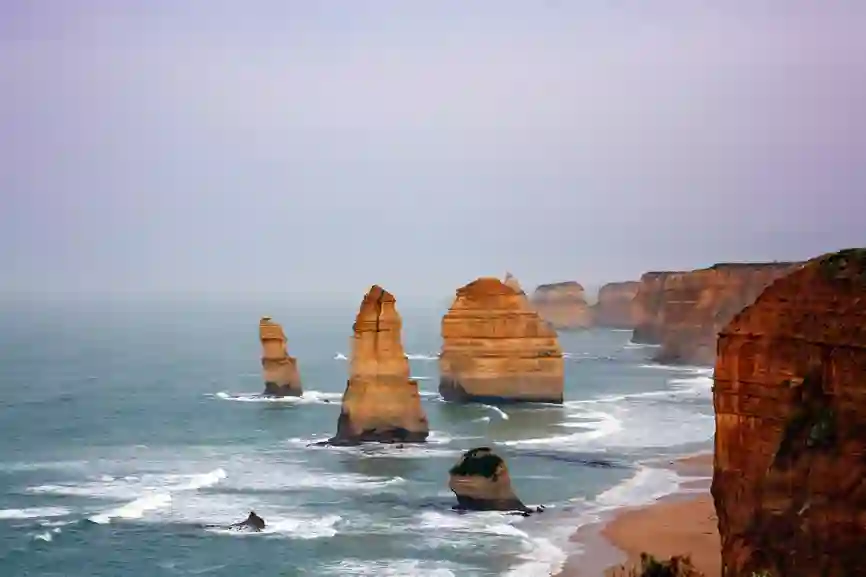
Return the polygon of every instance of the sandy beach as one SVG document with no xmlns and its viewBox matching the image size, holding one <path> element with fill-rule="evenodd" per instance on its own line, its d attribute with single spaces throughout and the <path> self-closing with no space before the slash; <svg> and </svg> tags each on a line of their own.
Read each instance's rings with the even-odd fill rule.
<svg viewBox="0 0 866 577">
<path fill-rule="evenodd" d="M 674 555 L 689 555 L 697 569 L 709 577 L 721 577 L 720 545 L 715 511 L 707 480 L 684 483 L 681 492 L 666 497 L 649 506 L 624 509 L 607 522 L 581 528 L 572 537 L 583 545 L 585 553 L 569 561 L 558 577 L 622 577 L 627 574 L 620 569 L 622 564 L 636 564 L 641 553 L 647 553 L 659 559 L 666 559 Z M 712 454 L 704 454 L 669 463 L 669 466 L 684 476 L 710 477 L 712 469 Z"/>
</svg>

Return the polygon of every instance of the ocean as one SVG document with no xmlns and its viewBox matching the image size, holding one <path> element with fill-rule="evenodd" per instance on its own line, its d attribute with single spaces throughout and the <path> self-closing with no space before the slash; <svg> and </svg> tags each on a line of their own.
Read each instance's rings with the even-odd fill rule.
<svg viewBox="0 0 866 577">
<path fill-rule="evenodd" d="M 649 361 L 654 348 L 630 344 L 630 332 L 600 329 L 560 335 L 566 358 L 565 405 L 508 406 L 454 405 L 442 402 L 437 393 L 440 307 L 402 306 L 404 346 L 421 389 L 432 432 L 427 446 L 334 448 L 309 446 L 334 434 L 346 379 L 351 327 L 358 304 L 292 306 L 276 301 L 188 300 L 21 303 L 4 305 L 0 313 L 0 575 L 11 577 L 329 576 L 547 576 L 580 546 L 567 540 L 577 527 L 619 507 L 646 503 L 677 490 L 686 479 L 653 463 L 660 457 L 671 458 L 710 449 L 713 432 L 710 367 L 665 367 Z M 528 504 L 545 504 L 547 511 L 527 518 L 496 513 L 460 514 L 451 510 L 456 501 L 447 486 L 448 471 L 464 450 L 489 445 L 507 460 L 517 495 Z M 257 397 L 262 389 L 257 319 L 268 314 L 285 327 L 291 355 L 298 357 L 305 393 L 301 399 L 268 400 Z M 269 523 L 265 532 L 252 535 L 202 527 L 242 521 L 253 509 Z"/>
</svg>

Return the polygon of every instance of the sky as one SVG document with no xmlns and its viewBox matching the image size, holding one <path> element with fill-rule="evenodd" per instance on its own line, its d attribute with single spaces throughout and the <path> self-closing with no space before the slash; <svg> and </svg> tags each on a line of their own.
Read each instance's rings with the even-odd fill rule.
<svg viewBox="0 0 866 577">
<path fill-rule="evenodd" d="M 309 1 L 299 0 L 3 0 L 0 14 L 0 294 L 55 295 L 260 294 L 358 298 L 375 282 L 401 297 L 445 296 L 478 276 L 516 274 L 526 289 L 541 283 L 576 279 L 586 285 L 638 278 L 643 271 L 695 269 L 722 261 L 798 260 L 846 246 L 866 246 L 866 34 L 866 3 L 861 0 L 497 0 L 410 2 L 393 0 Z"/>
</svg>

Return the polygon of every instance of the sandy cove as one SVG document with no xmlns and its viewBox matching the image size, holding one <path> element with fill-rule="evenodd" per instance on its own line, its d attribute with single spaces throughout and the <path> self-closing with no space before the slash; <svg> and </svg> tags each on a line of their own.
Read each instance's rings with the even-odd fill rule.
<svg viewBox="0 0 866 577">
<path fill-rule="evenodd" d="M 585 552 L 568 560 L 564 569 L 556 577 L 623 577 L 629 574 L 619 566 L 636 564 L 642 551 L 660 559 L 666 559 L 674 555 L 689 554 L 695 566 L 708 577 L 721 577 L 720 541 L 714 505 L 710 494 L 708 481 L 686 482 L 677 493 L 667 496 L 648 506 L 622 509 L 608 521 L 580 528 L 572 538 L 583 546 Z M 665 464 L 684 476 L 708 477 L 712 475 L 712 454 L 701 454 Z"/>
</svg>

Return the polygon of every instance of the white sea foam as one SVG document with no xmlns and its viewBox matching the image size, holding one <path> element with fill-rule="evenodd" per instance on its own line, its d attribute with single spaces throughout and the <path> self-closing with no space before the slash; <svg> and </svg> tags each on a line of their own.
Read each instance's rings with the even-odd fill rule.
<svg viewBox="0 0 866 577">
<path fill-rule="evenodd" d="M 431 354 L 414 354 L 410 353 L 406 355 L 407 359 L 412 360 L 420 360 L 431 361 L 438 360 L 439 356 L 437 353 Z"/>
<path fill-rule="evenodd" d="M 336 526 L 343 518 L 334 514 L 320 517 L 305 515 L 298 515 L 290 517 L 269 516 L 265 529 L 259 532 L 238 531 L 226 528 L 208 528 L 208 532 L 224 535 L 243 537 L 250 536 L 274 536 L 289 537 L 295 539 L 310 539 L 327 538 L 335 536 L 338 532 Z"/>
<path fill-rule="evenodd" d="M 467 567 L 439 560 L 397 559 L 363 560 L 359 559 L 345 559 L 337 563 L 324 565 L 321 569 L 323 575 L 331 575 L 365 577 L 451 577 L 472 575 L 475 573 L 467 573 Z"/>
<path fill-rule="evenodd" d="M 0 520 L 16 520 L 65 516 L 70 514 L 69 509 L 62 507 L 33 507 L 35 508 L 12 509 L 6 509 L 0 510 Z"/>
<path fill-rule="evenodd" d="M 504 411 L 498 407 L 493 405 L 486 405 L 485 403 L 484 407 L 498 414 L 503 420 L 509 420 L 509 415 Z"/>
<path fill-rule="evenodd" d="M 327 392 L 311 390 L 305 390 L 302 396 L 298 397 L 289 396 L 283 397 L 269 397 L 255 392 L 231 394 L 225 391 L 218 392 L 212 396 L 218 399 L 237 402 L 258 403 L 276 403 L 299 404 L 328 404 L 341 401 L 342 397 L 342 393 L 334 392 Z"/>
<path fill-rule="evenodd" d="M 507 446 L 535 446 L 554 445 L 575 446 L 608 437 L 622 429 L 622 423 L 619 418 L 609 413 L 598 411 L 583 411 L 582 417 L 586 419 L 594 419 L 594 421 L 585 421 L 581 425 L 588 430 L 567 435 L 555 435 L 547 437 L 504 441 L 500 443 Z"/>
<path fill-rule="evenodd" d="M 156 492 L 136 499 L 119 507 L 113 508 L 96 515 L 89 517 L 89 520 L 98 524 L 105 524 L 109 523 L 114 519 L 140 519 L 146 512 L 157 509 L 170 506 L 172 501 L 171 494 L 167 492 Z"/>
<path fill-rule="evenodd" d="M 637 470 L 633 476 L 619 484 L 601 493 L 595 498 L 595 502 L 603 510 L 625 507 L 648 505 L 665 496 L 677 492 L 683 479 L 676 472 L 669 469 L 644 467 Z"/>
<path fill-rule="evenodd" d="M 481 417 L 473 420 L 472 422 L 481 422 L 488 423 L 492 420 L 490 416 L 483 416 Z"/>
<path fill-rule="evenodd" d="M 59 534 L 62 530 L 58 528 L 53 528 L 55 529 L 45 531 L 32 535 L 33 539 L 47 542 L 51 542 L 53 539 L 53 535 Z"/>
<path fill-rule="evenodd" d="M 334 360 L 348 360 L 348 359 L 343 353 L 337 352 L 334 357 Z"/>
</svg>

